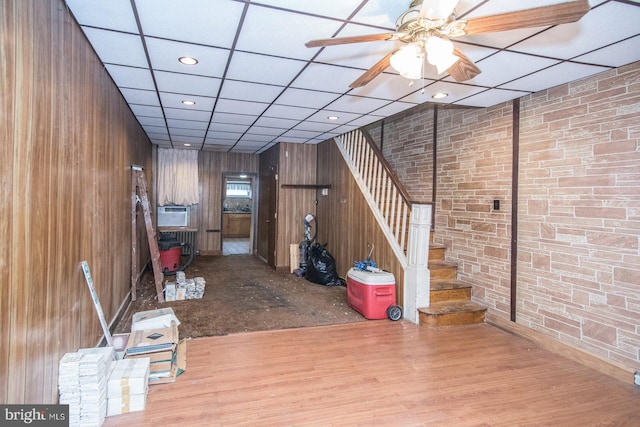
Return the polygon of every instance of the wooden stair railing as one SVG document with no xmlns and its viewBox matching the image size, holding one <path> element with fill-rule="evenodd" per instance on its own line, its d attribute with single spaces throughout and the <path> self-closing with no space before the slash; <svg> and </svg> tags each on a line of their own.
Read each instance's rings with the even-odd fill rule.
<svg viewBox="0 0 640 427">
<path fill-rule="evenodd" d="M 432 207 L 431 203 L 422 203 L 411 201 L 406 190 L 392 170 L 379 149 L 368 135 L 359 129 L 333 139 L 336 144 L 381 228 L 403 271 L 395 274 L 403 274 L 403 290 L 402 301 L 404 318 L 415 323 L 419 322 L 418 308 L 428 306 L 430 282 L 428 266 L 429 236 L 431 227 Z"/>
</svg>

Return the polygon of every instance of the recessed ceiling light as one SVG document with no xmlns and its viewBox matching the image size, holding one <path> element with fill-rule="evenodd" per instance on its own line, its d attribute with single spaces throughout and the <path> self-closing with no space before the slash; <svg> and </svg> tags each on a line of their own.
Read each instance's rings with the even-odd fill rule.
<svg viewBox="0 0 640 427">
<path fill-rule="evenodd" d="M 180 57 L 179 60 L 182 64 L 189 65 L 194 65 L 198 63 L 198 59 L 192 57 L 188 57 L 184 56 L 186 57 Z"/>
<path fill-rule="evenodd" d="M 189 143 L 184 143 L 185 148 L 186 147 L 190 147 L 192 145 Z"/>
<path fill-rule="evenodd" d="M 190 105 L 195 105 L 196 103 L 195 101 L 191 100 L 185 100 L 181 101 L 183 103 L 181 104 L 192 106 Z"/>
<path fill-rule="evenodd" d="M 339 118 L 339 116 L 328 116 L 327 119 L 330 120 L 338 120 Z"/>
<path fill-rule="evenodd" d="M 440 99 L 448 97 L 448 94 L 446 93 L 440 92 L 433 95 L 432 96 L 433 99 Z"/>
</svg>

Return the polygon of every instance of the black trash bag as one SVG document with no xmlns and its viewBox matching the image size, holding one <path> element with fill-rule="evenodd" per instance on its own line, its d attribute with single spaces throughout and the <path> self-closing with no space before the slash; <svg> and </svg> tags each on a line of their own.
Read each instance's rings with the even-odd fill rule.
<svg viewBox="0 0 640 427">
<path fill-rule="evenodd" d="M 314 283 L 330 286 L 346 286 L 346 282 L 337 275 L 335 260 L 322 244 L 316 243 L 311 246 L 308 253 L 307 268 L 305 274 L 306 279 Z"/>
</svg>

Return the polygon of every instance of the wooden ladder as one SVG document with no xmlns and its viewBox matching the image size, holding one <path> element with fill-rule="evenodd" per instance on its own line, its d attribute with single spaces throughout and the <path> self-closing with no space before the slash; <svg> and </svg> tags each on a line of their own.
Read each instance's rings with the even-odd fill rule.
<svg viewBox="0 0 640 427">
<path fill-rule="evenodd" d="M 147 190 L 145 175 L 142 167 L 138 166 L 132 165 L 132 202 L 131 219 L 132 227 L 131 231 L 132 243 L 131 293 L 132 301 L 136 301 L 136 287 L 138 279 L 137 228 L 137 206 L 139 202 L 142 206 L 151 258 L 158 300 L 160 303 L 164 302 L 163 287 L 164 274 L 160 265 L 160 257 L 156 233 L 153 227 Z"/>
</svg>

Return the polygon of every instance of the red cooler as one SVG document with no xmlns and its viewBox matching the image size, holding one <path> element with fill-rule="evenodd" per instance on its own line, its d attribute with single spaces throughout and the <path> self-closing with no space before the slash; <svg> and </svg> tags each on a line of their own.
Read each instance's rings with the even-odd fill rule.
<svg viewBox="0 0 640 427">
<path fill-rule="evenodd" d="M 366 319 L 383 319 L 387 318 L 387 309 L 391 306 L 395 306 L 396 302 L 396 290 L 394 274 L 383 271 L 378 272 L 366 271 L 351 268 L 347 274 L 347 299 L 348 305 L 363 315 Z"/>
</svg>

